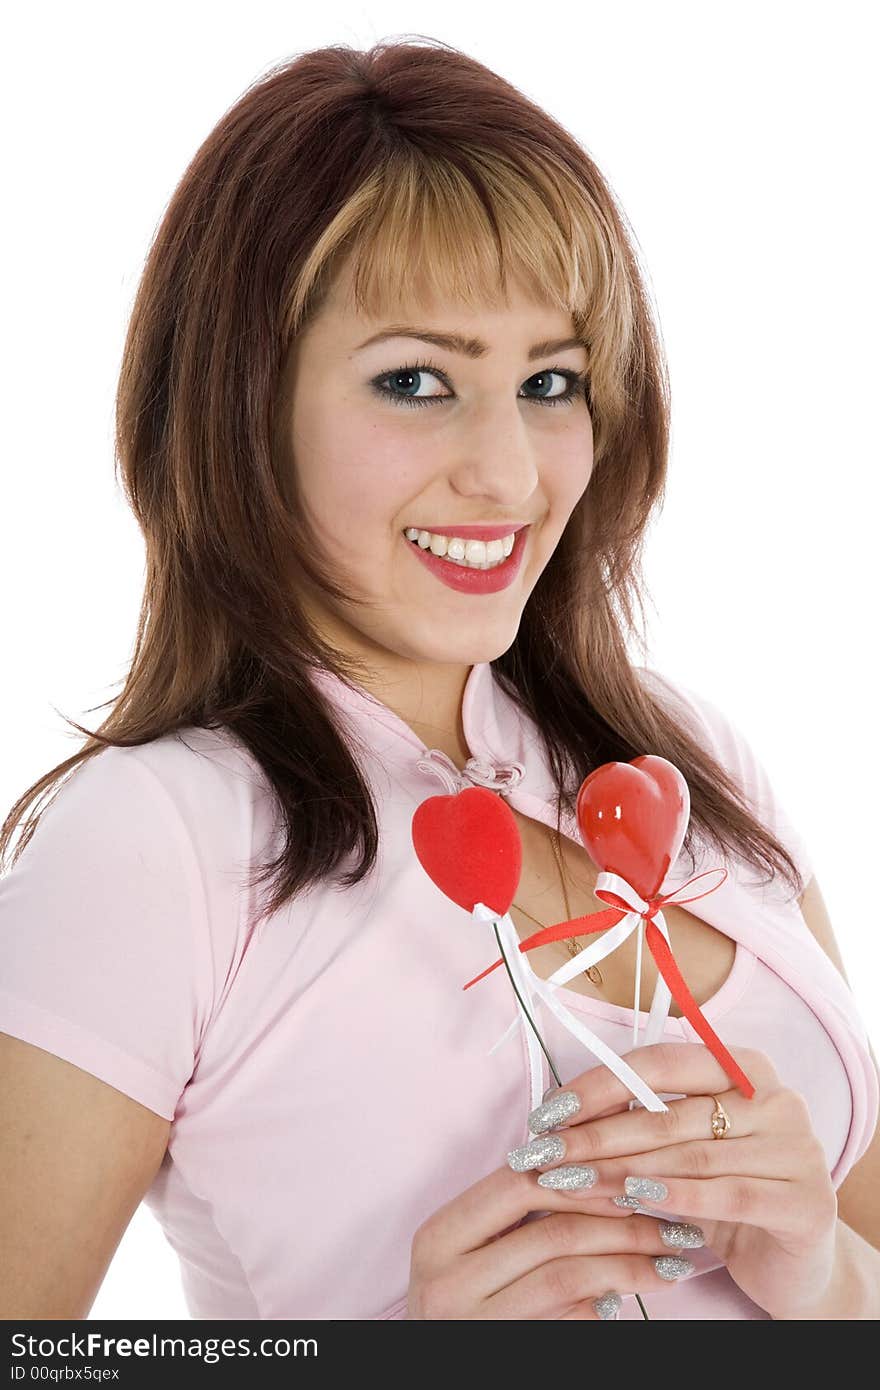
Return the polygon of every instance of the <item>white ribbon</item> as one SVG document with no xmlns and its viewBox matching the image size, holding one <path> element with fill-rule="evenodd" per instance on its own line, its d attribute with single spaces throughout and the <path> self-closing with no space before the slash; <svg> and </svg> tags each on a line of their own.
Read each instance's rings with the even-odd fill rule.
<svg viewBox="0 0 880 1390">
<path fill-rule="evenodd" d="M 509 913 L 502 916 L 480 901 L 474 906 L 473 916 L 476 921 L 484 922 L 493 926 L 497 922 L 502 943 L 502 953 L 506 961 L 520 998 L 517 1002 L 518 1011 L 508 1034 L 522 1021 L 524 1028 L 529 1062 L 531 1103 L 529 1109 L 534 1109 L 541 1103 L 544 1091 L 541 1056 L 542 1050 L 534 1029 L 528 1021 L 522 1006 L 524 1002 L 534 1020 L 535 1013 L 534 1004 L 536 978 L 518 948 L 519 938 Z M 499 1041 L 490 1050 L 489 1056 L 499 1045 Z"/>
<path fill-rule="evenodd" d="M 569 1012 L 556 996 L 556 989 L 607 956 L 635 930 L 639 929 L 633 1009 L 633 1047 L 638 1046 L 641 950 L 644 918 L 650 906 L 626 879 L 613 873 L 600 872 L 594 888 L 613 891 L 630 909 L 621 921 L 563 965 L 546 980 L 536 975 L 520 946 L 520 937 L 509 913 L 501 915 L 483 903 L 474 904 L 473 919 L 492 925 L 498 924 L 504 955 L 517 988 L 534 1019 L 534 998 L 539 996 L 562 1025 L 615 1074 L 648 1111 L 663 1112 L 668 1108 L 634 1070 L 600 1038 Z M 521 1005 L 513 1022 L 488 1052 L 491 1056 L 520 1026 L 525 1027 L 530 1069 L 532 1108 L 540 1103 L 543 1095 L 541 1047 Z M 671 993 L 659 970 L 643 1041 L 645 1045 L 660 1041 L 669 1011 Z M 669 934 L 662 911 L 658 910 L 653 919 L 668 944 Z M 665 900 L 673 903 L 686 884 Z"/>
</svg>

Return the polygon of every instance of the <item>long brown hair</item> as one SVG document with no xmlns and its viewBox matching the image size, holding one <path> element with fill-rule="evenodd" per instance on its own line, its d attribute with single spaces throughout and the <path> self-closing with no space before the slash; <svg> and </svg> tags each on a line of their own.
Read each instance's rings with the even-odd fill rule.
<svg viewBox="0 0 880 1390">
<path fill-rule="evenodd" d="M 339 44 L 301 54 L 264 74 L 220 119 L 181 178 L 150 247 L 129 322 L 116 400 L 116 465 L 146 543 L 146 578 L 132 664 L 111 711 L 95 732 L 67 719 L 87 742 L 25 791 L 0 827 L 0 866 L 25 808 L 106 746 L 137 746 L 190 726 L 225 729 L 251 752 L 276 794 L 284 831 L 281 853 L 258 868 L 254 879 L 271 884 L 267 914 L 359 853 L 339 882 L 351 887 L 373 869 L 379 826 L 366 776 L 308 675 L 318 665 L 357 683 L 368 672 L 327 645 L 306 621 L 299 599 L 304 578 L 338 600 L 348 597 L 309 544 L 285 424 L 284 364 L 298 333 L 318 311 L 343 264 L 351 271 L 357 306 L 373 315 L 411 306 L 424 293 L 492 304 L 513 274 L 570 315 L 587 345 L 595 462 L 588 486 L 526 604 L 514 643 L 492 666 L 498 681 L 537 725 L 546 741 L 561 806 L 571 808 L 580 782 L 596 765 L 652 752 L 674 761 L 689 783 L 693 816 L 684 848 L 692 854 L 693 830 L 803 889 L 796 865 L 698 738 L 643 683 L 627 652 L 638 608 L 645 622 L 640 561 L 645 528 L 664 491 L 669 435 L 669 389 L 660 340 L 625 216 L 593 160 L 566 130 L 501 77 L 451 45 L 417 35 L 415 41 L 378 43 L 366 53 Z M 35 830 L 42 806 L 24 823 L 13 864 Z"/>
</svg>

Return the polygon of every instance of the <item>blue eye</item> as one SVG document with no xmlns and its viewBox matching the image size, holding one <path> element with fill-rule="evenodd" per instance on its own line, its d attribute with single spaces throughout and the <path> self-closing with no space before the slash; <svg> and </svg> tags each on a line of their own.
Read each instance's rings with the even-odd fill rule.
<svg viewBox="0 0 880 1390">
<path fill-rule="evenodd" d="M 438 403 L 452 398 L 448 396 L 415 397 L 402 394 L 383 383 L 387 381 L 394 382 L 396 378 L 410 378 L 426 373 L 434 375 L 448 387 L 449 383 L 445 373 L 433 363 L 422 361 L 380 374 L 370 384 L 379 395 L 397 405 L 417 407 Z M 577 372 L 567 368 L 552 367 L 544 369 L 530 377 L 529 381 L 542 381 L 557 374 L 569 383 L 564 393 L 554 397 L 524 397 L 542 406 L 570 405 L 577 399 L 586 399 L 588 384 L 588 374 Z"/>
</svg>

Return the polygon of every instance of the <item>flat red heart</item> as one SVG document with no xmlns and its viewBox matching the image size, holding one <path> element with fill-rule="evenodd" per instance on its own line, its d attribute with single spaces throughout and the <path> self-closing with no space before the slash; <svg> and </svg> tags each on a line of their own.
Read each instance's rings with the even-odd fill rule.
<svg viewBox="0 0 880 1390">
<path fill-rule="evenodd" d="M 481 901 L 501 916 L 507 912 L 516 893 L 522 868 L 522 845 L 515 817 L 498 794 L 484 787 L 469 787 L 455 794 L 430 796 L 418 806 L 413 816 L 411 831 L 415 852 L 426 873 L 446 896 L 469 912 Z"/>
<path fill-rule="evenodd" d="M 581 837 L 595 864 L 603 871 L 615 873 L 628 881 L 645 900 L 657 894 L 669 870 L 678 857 L 688 825 L 690 813 L 690 793 L 685 778 L 674 764 L 659 755 L 644 755 L 628 762 L 609 762 L 594 770 L 582 783 L 577 796 L 576 813 Z"/>
</svg>

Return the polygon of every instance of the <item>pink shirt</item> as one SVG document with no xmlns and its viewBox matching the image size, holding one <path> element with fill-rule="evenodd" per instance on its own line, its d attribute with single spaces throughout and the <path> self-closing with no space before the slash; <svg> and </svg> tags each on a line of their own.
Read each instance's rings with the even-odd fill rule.
<svg viewBox="0 0 880 1390">
<path fill-rule="evenodd" d="M 136 749 L 107 749 L 75 772 L 47 811 L 14 870 L 0 880 L 0 1029 L 67 1059 L 173 1121 L 167 1154 L 145 1199 L 178 1254 L 187 1303 L 193 1318 L 405 1318 L 412 1234 L 429 1214 L 495 1168 L 528 1137 L 529 1076 L 522 1034 L 488 1055 L 518 1007 L 503 969 L 466 992 L 461 986 L 497 957 L 493 935 L 436 889 L 413 854 L 410 823 L 418 803 L 445 790 L 424 761 L 429 750 L 403 720 L 363 690 L 351 694 L 337 678 L 321 672 L 316 679 L 345 723 L 376 797 L 381 832 L 377 872 L 352 890 L 321 885 L 250 931 L 257 893 L 244 886 L 248 869 L 280 845 L 269 788 L 249 753 L 227 733 L 188 729 Z M 848 986 L 813 937 L 782 879 L 757 889 L 758 871 L 731 856 L 725 885 L 686 908 L 737 941 L 733 972 L 703 1010 L 726 1045 L 760 1048 L 806 1101 L 836 1186 L 868 1147 L 878 1116 L 878 1085 L 864 1026 Z M 495 681 L 490 663 L 477 663 L 469 673 L 461 714 L 473 772 L 524 765 L 525 776 L 507 795 L 513 808 L 550 826 L 555 820 L 551 777 L 537 731 Z M 809 874 L 807 852 L 745 738 L 711 702 L 645 668 L 639 673 L 708 743 Z M 704 1249 L 691 1252 L 695 1274 L 643 1299 L 653 1318 L 761 1318 L 768 1315 L 742 1294 L 718 1259 Z M 559 997 L 620 1054 L 632 1048 L 632 1012 L 562 988 Z M 598 1063 L 549 1015 L 541 1029 L 564 1081 Z M 665 893 L 691 875 L 690 859 L 683 852 L 662 886 Z M 669 1019 L 665 1036 L 674 1041 L 698 1041 L 686 1020 Z M 621 1317 L 642 1317 L 633 1296 L 627 1296 Z M 693 871 L 719 862 L 706 848 Z M 575 822 L 562 820 L 564 832 L 580 843 Z"/>
</svg>

